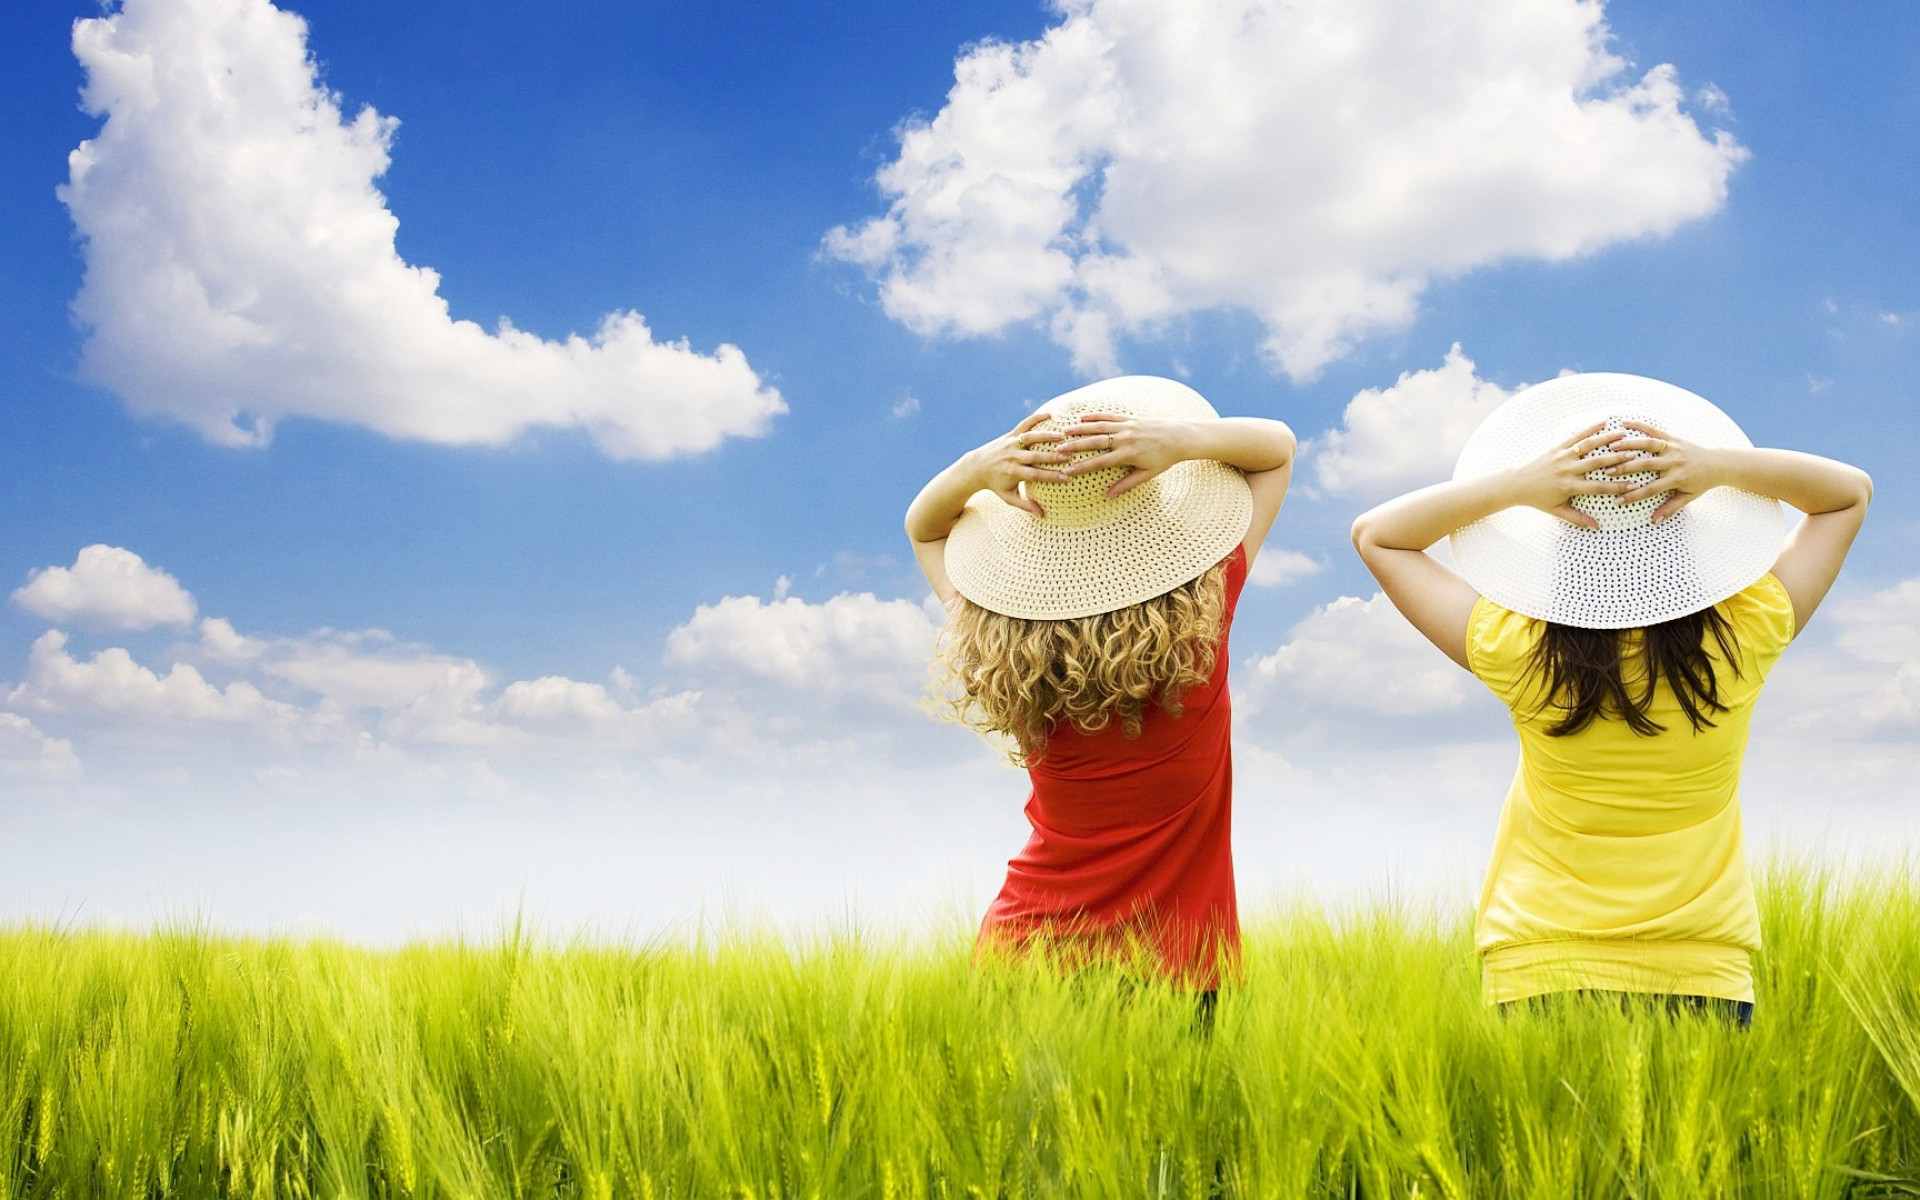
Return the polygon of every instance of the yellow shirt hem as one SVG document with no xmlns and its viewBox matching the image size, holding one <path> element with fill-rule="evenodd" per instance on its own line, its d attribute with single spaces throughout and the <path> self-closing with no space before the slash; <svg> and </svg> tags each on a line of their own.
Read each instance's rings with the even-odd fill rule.
<svg viewBox="0 0 1920 1200">
<path fill-rule="evenodd" d="M 1483 996 L 1488 1004 L 1506 1003 L 1548 993 L 1581 989 L 1674 995 L 1693 995 L 1747 1002 L 1754 1000 L 1750 952 L 1746 948 L 1717 942 L 1660 940 L 1564 938 L 1505 944 L 1483 952 Z"/>
</svg>

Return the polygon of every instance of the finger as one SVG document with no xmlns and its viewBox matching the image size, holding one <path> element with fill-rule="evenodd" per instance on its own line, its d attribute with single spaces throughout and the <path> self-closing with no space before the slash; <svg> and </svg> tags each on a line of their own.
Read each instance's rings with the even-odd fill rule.
<svg viewBox="0 0 1920 1200">
<path fill-rule="evenodd" d="M 1014 434 L 1022 434 L 1051 419 L 1050 414 L 1042 410 L 1031 414 L 1017 425 L 1014 430 Z"/>
<path fill-rule="evenodd" d="M 1057 449 L 1045 450 L 1021 450 L 1013 452 L 1012 456 L 1015 462 L 1024 465 L 1031 465 L 1041 463 L 1057 463 L 1066 461 L 1066 454 Z"/>
<path fill-rule="evenodd" d="M 1570 449 L 1578 447 L 1582 442 L 1604 429 L 1604 422 L 1597 422 L 1592 425 L 1575 433 L 1562 442 L 1557 449 Z"/>
<path fill-rule="evenodd" d="M 1080 422 L 1124 422 L 1131 419 L 1127 414 L 1104 412 L 1085 412 L 1078 415 L 1076 420 Z"/>
<path fill-rule="evenodd" d="M 1586 473 L 1613 470 L 1624 464 L 1636 461 L 1641 456 L 1628 452 L 1617 451 L 1590 455 L 1582 459 L 1578 464 Z"/>
<path fill-rule="evenodd" d="M 1628 478 L 1647 473 L 1660 474 L 1674 469 L 1677 465 L 1671 460 L 1662 460 L 1643 458 L 1635 462 L 1609 469 L 1606 475 L 1617 478 Z"/>
<path fill-rule="evenodd" d="M 1116 451 L 1118 447 L 1113 434 L 1094 434 L 1086 437 L 1071 439 L 1060 444 L 1056 449 L 1065 454 L 1076 454 L 1090 451 L 1101 452 Z"/>
<path fill-rule="evenodd" d="M 1068 475 L 1075 476 L 1103 469 L 1130 466 L 1127 455 L 1119 450 L 1100 454 L 1093 458 L 1085 459 L 1070 463 L 1062 469 Z"/>
<path fill-rule="evenodd" d="M 1105 494 L 1108 499 L 1116 498 L 1153 478 L 1158 473 L 1136 467 L 1110 487 Z"/>
<path fill-rule="evenodd" d="M 1068 476 L 1057 470 L 1051 470 L 1036 466 L 1016 465 L 1012 471 L 1018 479 L 1025 481 L 1061 483 L 1070 481 Z"/>
<path fill-rule="evenodd" d="M 1088 421 L 1083 419 L 1063 430 L 1063 434 L 1069 438 L 1096 435 L 1111 435 L 1122 431 L 1125 427 L 1123 423 L 1106 421 Z"/>
<path fill-rule="evenodd" d="M 1672 516 L 1697 498 L 1697 494 L 1677 491 L 1655 511 L 1651 518 L 1652 523 L 1658 523 Z"/>
<path fill-rule="evenodd" d="M 1659 427 L 1645 422 L 1634 420 L 1622 420 L 1622 426 L 1656 439 L 1672 440 L 1671 435 Z"/>
<path fill-rule="evenodd" d="M 1570 495 L 1605 495 L 1620 496 L 1629 488 L 1635 486 L 1631 481 L 1610 478 L 1592 479 L 1583 477 L 1568 484 Z"/>
<path fill-rule="evenodd" d="M 1601 429 L 1582 438 L 1573 443 L 1572 448 L 1577 454 L 1584 456 L 1609 446 L 1628 435 L 1617 429 Z"/>
<path fill-rule="evenodd" d="M 1016 435 L 1016 443 L 1023 448 L 1050 442 L 1057 442 L 1063 440 L 1063 436 L 1060 432 L 1051 430 L 1032 430 Z"/>
<path fill-rule="evenodd" d="M 1563 504 L 1551 510 L 1552 514 L 1569 523 L 1583 528 L 1597 530 L 1599 526 L 1598 522 L 1593 517 L 1569 504 Z"/>
<path fill-rule="evenodd" d="M 1629 504 L 1665 492 L 1680 494 L 1672 482 L 1662 479 L 1656 479 L 1634 487 L 1618 496 L 1618 501 L 1623 504 Z"/>
<path fill-rule="evenodd" d="M 1038 503 L 1020 492 L 1017 486 L 996 491 L 996 495 L 1004 502 L 1013 507 L 1027 511 L 1037 516 L 1044 516 L 1044 511 Z"/>
<path fill-rule="evenodd" d="M 1615 476 L 1628 476 L 1648 472 L 1659 474 L 1676 469 L 1680 465 L 1674 458 L 1642 455 L 1627 464 L 1610 468 L 1608 474 Z"/>
</svg>

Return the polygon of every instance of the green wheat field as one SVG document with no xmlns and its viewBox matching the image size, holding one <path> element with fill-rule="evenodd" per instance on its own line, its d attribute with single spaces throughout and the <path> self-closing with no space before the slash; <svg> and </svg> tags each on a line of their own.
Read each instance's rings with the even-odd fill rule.
<svg viewBox="0 0 1920 1200">
<path fill-rule="evenodd" d="M 1223 995 L 1211 1037 L 1196 1030 L 1191 999 L 1114 974 L 973 967 L 965 938 L 897 942 L 846 935 L 797 944 L 755 935 L 642 948 L 558 943 L 510 932 L 489 944 L 427 944 L 382 951 L 315 939 L 242 940 L 191 929 L 135 934 L 17 925 L 0 931 L 0 1109 L 11 1135 L 0 1149 L 0 1191 L 11 1197 L 783 1197 L 1920 1196 L 1920 888 L 1911 872 L 1845 875 L 1775 868 L 1761 890 L 1767 937 L 1754 1028 L 1595 1001 L 1503 1016 L 1482 1008 L 1465 918 L 1379 908 L 1332 917 L 1307 907 L 1271 914 L 1249 928 L 1245 983 Z"/>
</svg>

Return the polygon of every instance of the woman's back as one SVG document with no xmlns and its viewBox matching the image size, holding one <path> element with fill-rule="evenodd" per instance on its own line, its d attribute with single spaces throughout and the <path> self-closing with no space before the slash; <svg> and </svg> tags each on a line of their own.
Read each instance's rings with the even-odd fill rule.
<svg viewBox="0 0 1920 1200">
<path fill-rule="evenodd" d="M 1202 988 L 1217 987 L 1219 959 L 1232 956 L 1239 940 L 1231 849 L 1231 708 L 1227 685 L 1227 635 L 1247 571 L 1244 551 L 1236 546 L 1226 561 L 1226 605 L 1211 679 L 1180 694 L 1180 714 L 1150 708 L 1134 738 L 1116 720 L 1089 734 L 1065 724 L 1052 730 L 1043 754 L 1028 767 L 1033 787 L 1025 810 L 1034 835 L 1010 863 L 1007 881 L 983 921 L 982 934 L 991 940 L 1016 944 L 1031 936 L 1085 935 L 1094 930 L 1103 941 L 1135 940 L 1158 958 L 1164 973 Z M 1076 931 L 1062 917 L 1076 916 L 1085 929 Z"/>
<path fill-rule="evenodd" d="M 1122 376 L 1056 398 L 1005 436 L 966 454 L 930 481 L 908 509 L 906 529 L 930 584 L 951 614 L 941 649 L 953 715 L 1000 740 L 1031 774 L 1027 816 L 1034 830 L 982 925 L 981 941 L 990 947 L 1050 946 L 1067 957 L 1130 960 L 1138 953 L 1178 983 L 1210 992 L 1238 943 L 1230 842 L 1231 772 L 1226 640 L 1236 600 L 1287 490 L 1296 442 L 1284 423 L 1260 418 L 1220 418 L 1201 396 L 1177 381 Z"/>
<path fill-rule="evenodd" d="M 1767 675 L 1794 634 L 1792 601 L 1771 573 L 1717 606 L 1730 624 L 1736 661 L 1726 662 L 1712 637 L 1705 638 L 1723 710 L 1708 714 L 1712 724 L 1694 730 L 1665 679 L 1656 684 L 1646 715 L 1665 729 L 1653 735 L 1637 734 L 1617 714 L 1596 719 L 1573 733 L 1553 734 L 1558 709 L 1541 705 L 1540 672 L 1533 666 L 1541 624 L 1483 599 L 1475 605 L 1466 640 L 1471 669 L 1510 708 L 1520 740 L 1520 762 L 1503 813 L 1480 906 L 1476 945 L 1486 957 L 1488 996 L 1498 1002 L 1553 989 L 1551 975 L 1578 966 L 1587 987 L 1597 978 L 1622 990 L 1717 994 L 1749 992 L 1746 955 L 1759 946 L 1759 927 L 1743 851 L 1738 786 L 1753 710 Z M 1621 674 L 1630 694 L 1645 688 L 1646 660 L 1636 649 L 1640 632 L 1622 631 Z"/>
<path fill-rule="evenodd" d="M 1729 1003 L 1744 1024 L 1753 1002 L 1751 955 L 1761 933 L 1741 839 L 1738 783 L 1754 705 L 1771 667 L 1832 586 L 1872 497 L 1871 481 L 1854 467 L 1794 451 L 1754 448 L 1733 419 L 1703 398 L 1655 379 L 1603 373 L 1564 376 L 1521 391 L 1483 420 L 1462 451 L 1454 479 L 1389 501 L 1355 520 L 1354 546 L 1400 612 L 1442 652 L 1486 682 L 1514 713 L 1521 759 L 1504 806 L 1479 910 L 1485 996 L 1500 1003 L 1563 990 L 1663 994 L 1699 1004 Z M 1782 502 L 1807 514 L 1789 534 L 1781 517 Z M 1453 566 L 1426 552 L 1450 536 Z"/>
<path fill-rule="evenodd" d="M 1160 774 L 1188 762 L 1215 760 L 1227 744 L 1231 715 L 1226 682 L 1228 667 L 1228 633 L 1247 574 L 1245 551 L 1237 546 L 1226 559 L 1224 612 L 1217 637 L 1212 675 L 1207 681 L 1179 692 L 1180 715 L 1176 717 L 1149 705 L 1137 737 L 1128 737 L 1120 721 L 1112 720 L 1095 732 L 1085 732 L 1065 723 L 1055 725 L 1048 737 L 1044 754 L 1029 767 L 1031 776 L 1067 790 L 1078 784 L 1127 785 L 1129 781 L 1148 787 Z"/>
</svg>

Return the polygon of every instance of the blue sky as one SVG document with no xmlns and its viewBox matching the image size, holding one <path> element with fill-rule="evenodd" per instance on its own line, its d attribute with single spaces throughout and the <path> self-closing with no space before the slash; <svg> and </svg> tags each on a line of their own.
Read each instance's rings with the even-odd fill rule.
<svg viewBox="0 0 1920 1200">
<path fill-rule="evenodd" d="M 76 58 L 73 27 L 102 8 L 40 1 L 0 13 L 0 85 L 10 132 L 0 153 L 0 385 L 0 698 L 6 912 L 139 921 L 186 907 L 230 926 L 315 926 L 378 938 L 486 921 L 516 902 L 556 920 L 650 927 L 729 903 L 890 922 L 978 901 L 1020 839 L 1020 779 L 914 707 L 930 624 L 898 516 L 926 476 L 1050 396 L 1112 369 L 1181 375 L 1226 411 L 1283 417 L 1308 441 L 1300 481 L 1234 639 L 1241 718 L 1240 874 L 1252 895 L 1471 885 L 1512 759 L 1496 708 L 1396 623 L 1344 546 L 1347 522 L 1380 495 L 1442 475 L 1460 431 L 1516 386 L 1574 368 L 1666 377 L 1722 403 L 1756 439 L 1848 458 L 1876 476 L 1877 504 L 1831 611 L 1783 667 L 1747 791 L 1757 836 L 1915 844 L 1909 773 L 1920 744 L 1920 568 L 1911 398 L 1920 384 L 1918 18 L 1909 5 L 1332 5 L 1360 51 L 1346 62 L 1271 5 L 1221 4 L 1182 24 L 1135 0 L 953 6 L 332 4 L 296 8 L 304 33 L 259 0 L 135 0 L 102 42 L 174 83 L 120 93 L 120 143 L 77 100 L 105 61 Z M 377 175 L 339 125 L 367 108 L 396 120 Z M 305 52 L 340 106 L 313 131 L 273 105 L 306 96 Z M 277 419 L 251 446 L 205 406 L 223 394 Z M 646 323 L 596 353 L 557 345 L 625 311 Z M 254 98 L 223 109 L 199 83 L 232 67 Z M 63 202 L 74 149 L 97 137 L 101 167 Z M 184 278 L 210 300 L 198 325 L 168 287 Z M 461 331 L 422 307 L 421 266 Z M 505 317 L 530 346 L 490 338 Z"/>
</svg>

